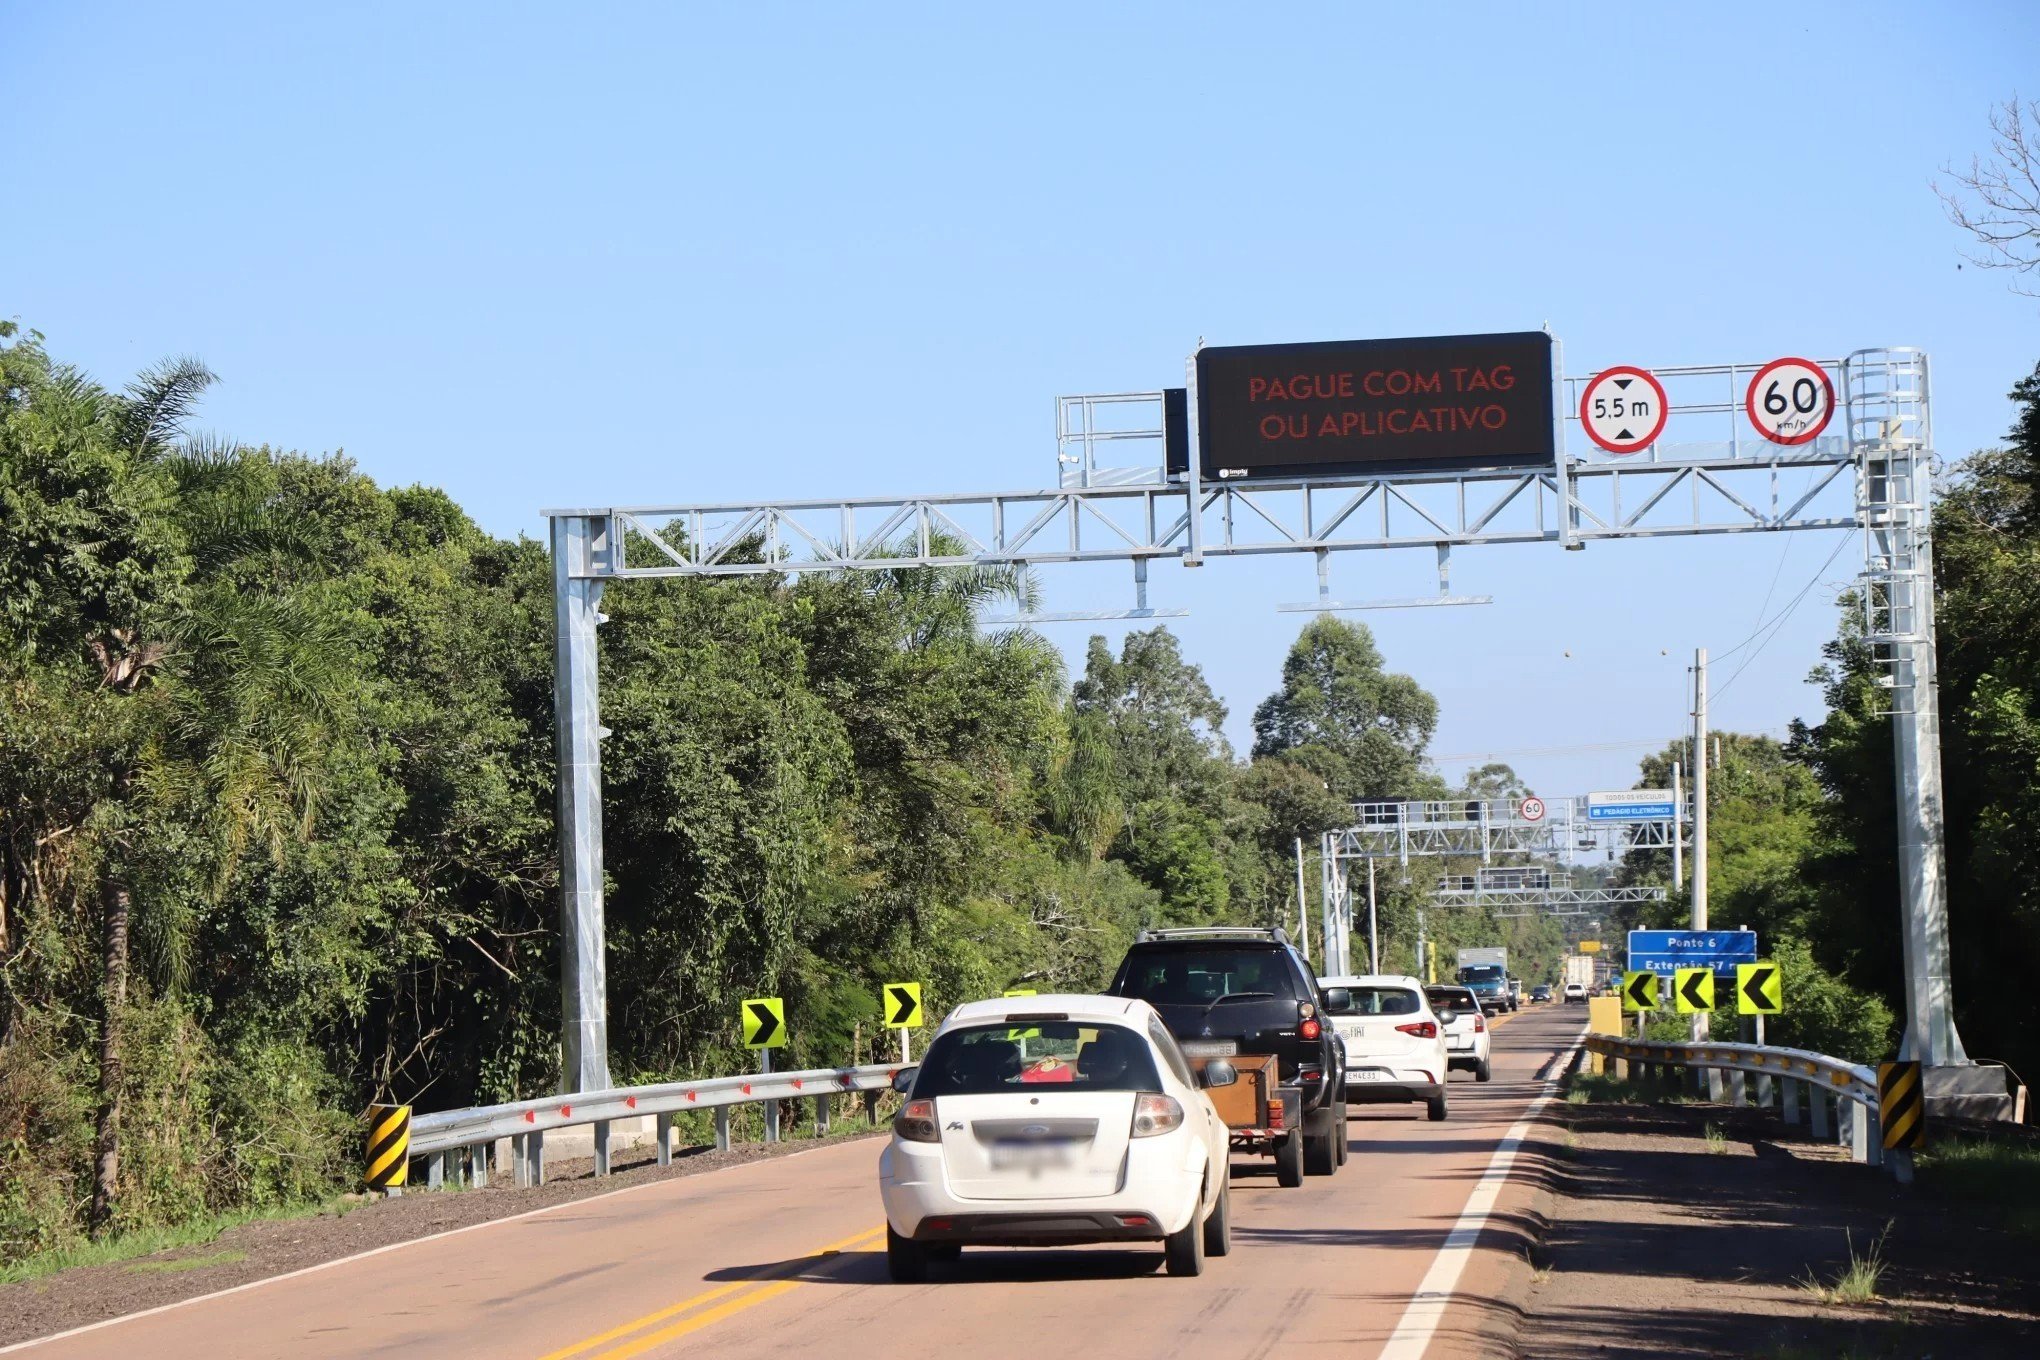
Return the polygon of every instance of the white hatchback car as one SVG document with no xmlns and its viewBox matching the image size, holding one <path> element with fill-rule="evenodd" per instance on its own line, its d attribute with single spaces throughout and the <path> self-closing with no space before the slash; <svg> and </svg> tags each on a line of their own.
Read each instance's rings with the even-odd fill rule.
<svg viewBox="0 0 2040 1360">
<path fill-rule="evenodd" d="M 1344 1046 L 1346 1062 L 1346 1098 L 1349 1104 L 1407 1102 L 1423 1102 L 1432 1122 L 1447 1118 L 1446 1078 L 1450 1059 L 1443 1028 L 1425 997 L 1424 984 L 1414 977 L 1394 975 L 1362 975 L 1319 979 L 1323 989 L 1344 989 L 1351 997 L 1347 1007 L 1327 1013 Z"/>
<path fill-rule="evenodd" d="M 1444 1031 L 1448 1050 L 1448 1069 L 1472 1070 L 1478 1083 L 1491 1081 L 1491 1031 L 1478 999 L 1470 989 L 1458 985 L 1439 984 L 1425 986 L 1426 999 Z"/>
<path fill-rule="evenodd" d="M 942 1023 L 919 1066 L 903 1071 L 895 1085 L 907 1096 L 879 1165 L 891 1278 L 902 1283 L 924 1280 L 930 1260 L 954 1260 L 964 1245 L 1043 1246 L 1101 1242 L 1161 1241 L 1171 1275 L 1199 1275 L 1207 1258 L 1230 1252 L 1228 1132 L 1203 1088 L 1237 1081 L 1232 1064 L 1214 1059 L 1196 1076 L 1151 1005 L 1135 999 L 1084 995 L 1045 995 L 975 1002 L 959 1007 Z"/>
</svg>

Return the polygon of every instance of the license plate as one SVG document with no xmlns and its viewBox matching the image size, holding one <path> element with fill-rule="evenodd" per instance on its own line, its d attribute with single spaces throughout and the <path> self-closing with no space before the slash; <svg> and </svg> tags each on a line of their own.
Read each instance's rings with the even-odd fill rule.
<svg viewBox="0 0 2040 1360">
<path fill-rule="evenodd" d="M 1068 1166 L 1071 1160 L 1069 1145 L 1062 1143 L 1004 1143 L 993 1145 L 990 1151 L 990 1165 L 996 1169 L 1020 1169 L 1034 1171 Z"/>
<path fill-rule="evenodd" d="M 1383 1082 L 1389 1080 L 1389 1074 L 1383 1071 L 1363 1069 L 1356 1071 L 1349 1072 L 1348 1077 L 1350 1081 L 1365 1083 L 1370 1082 Z"/>
<path fill-rule="evenodd" d="M 1196 1041 L 1180 1041 L 1179 1046 L 1186 1057 L 1195 1058 L 1228 1058 L 1238 1055 L 1238 1043 L 1234 1040 L 1218 1040 Z"/>
</svg>

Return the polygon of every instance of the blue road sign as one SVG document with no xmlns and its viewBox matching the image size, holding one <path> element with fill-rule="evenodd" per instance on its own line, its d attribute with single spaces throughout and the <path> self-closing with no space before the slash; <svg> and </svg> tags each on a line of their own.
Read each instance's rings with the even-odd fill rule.
<svg viewBox="0 0 2040 1360">
<path fill-rule="evenodd" d="M 1758 958 L 1758 937 L 1755 931 L 1727 930 L 1632 930 L 1628 937 L 1628 969 L 1670 975 L 1683 968 L 1707 967 L 1718 973 L 1733 973 L 1737 965 L 1755 963 Z"/>
<path fill-rule="evenodd" d="M 1588 821 L 1638 821 L 1673 820 L 1676 812 L 1674 793 L 1671 789 L 1637 789 L 1624 791 L 1590 793 L 1586 798 Z"/>
</svg>

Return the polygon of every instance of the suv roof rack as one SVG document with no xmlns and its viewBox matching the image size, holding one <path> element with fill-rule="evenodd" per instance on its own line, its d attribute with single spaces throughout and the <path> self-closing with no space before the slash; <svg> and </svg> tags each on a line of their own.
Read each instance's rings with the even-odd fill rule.
<svg viewBox="0 0 2040 1360">
<path fill-rule="evenodd" d="M 1281 927 L 1266 928 L 1225 926 L 1155 929 L 1143 929 L 1137 932 L 1136 943 L 1156 941 L 1203 939 L 1265 939 L 1287 946 L 1292 942 Z"/>
</svg>

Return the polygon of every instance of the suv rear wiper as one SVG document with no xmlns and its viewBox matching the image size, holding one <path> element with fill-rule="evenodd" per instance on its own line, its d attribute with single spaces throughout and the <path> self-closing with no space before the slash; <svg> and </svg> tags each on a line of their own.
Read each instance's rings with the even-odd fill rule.
<svg viewBox="0 0 2040 1360">
<path fill-rule="evenodd" d="M 1226 994 L 1216 998 L 1205 1006 L 1199 1017 L 1200 1021 L 1209 1016 L 1210 1012 L 1218 1005 L 1231 1001 L 1251 999 L 1276 999 L 1273 992 L 1242 992 Z"/>
</svg>

